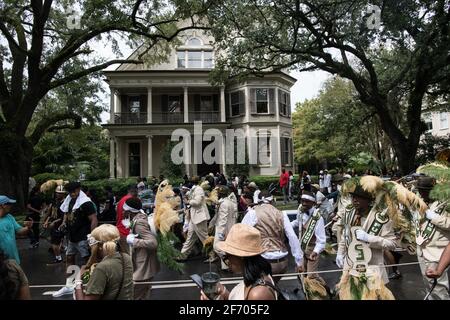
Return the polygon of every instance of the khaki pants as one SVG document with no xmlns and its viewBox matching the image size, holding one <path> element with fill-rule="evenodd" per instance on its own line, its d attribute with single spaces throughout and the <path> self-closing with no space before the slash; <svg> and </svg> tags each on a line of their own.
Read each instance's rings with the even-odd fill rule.
<svg viewBox="0 0 450 320">
<path fill-rule="evenodd" d="M 287 258 L 284 260 L 279 262 L 269 263 L 271 264 L 272 272 L 273 275 L 286 273 L 288 266 L 288 260 Z M 278 276 L 274 277 L 274 276 L 272 277 L 275 283 L 276 283 L 280 280 L 282 276 Z"/>
<path fill-rule="evenodd" d="M 136 283 L 134 285 L 134 300 L 150 300 L 151 286 L 150 284 L 140 284 L 137 280 Z M 141 282 L 148 282 L 152 280 L 150 278 L 149 280 L 143 281 Z"/>
<path fill-rule="evenodd" d="M 314 261 L 308 259 L 310 255 L 313 251 L 313 249 L 307 249 L 304 254 L 304 266 L 305 272 L 314 272 L 318 270 L 320 259 L 320 255 L 318 255 L 317 259 Z M 321 280 L 323 279 L 317 274 L 315 273 L 311 273 L 306 276 L 311 279 L 316 278 L 317 278 Z"/>
<path fill-rule="evenodd" d="M 208 225 L 208 223 L 206 220 L 196 225 L 192 223 L 192 221 L 189 222 L 188 232 L 186 241 L 185 242 L 181 251 L 182 254 L 186 255 L 187 258 L 194 247 L 197 240 L 198 238 L 203 243 L 208 237 L 208 233 L 207 229 Z"/>
<path fill-rule="evenodd" d="M 446 269 L 440 278 L 438 278 L 436 286 L 431 294 L 428 299 L 431 300 L 450 300 L 449 294 L 448 289 L 449 291 L 449 283 L 448 274 Z M 437 262 L 431 262 L 427 260 L 422 256 L 418 256 L 418 260 L 420 264 L 421 272 L 423 277 L 423 281 L 425 285 L 427 292 L 428 293 L 433 283 L 433 279 L 429 278 L 425 275 L 426 269 L 431 268 L 436 269 L 438 264 Z"/>
</svg>

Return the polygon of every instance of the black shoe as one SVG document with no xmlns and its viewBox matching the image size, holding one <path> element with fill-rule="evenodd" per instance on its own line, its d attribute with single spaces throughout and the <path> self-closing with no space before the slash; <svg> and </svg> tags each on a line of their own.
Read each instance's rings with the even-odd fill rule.
<svg viewBox="0 0 450 320">
<path fill-rule="evenodd" d="M 400 272 L 396 271 L 397 272 L 391 272 L 393 273 L 389 274 L 388 279 L 400 279 L 402 276 Z"/>
<path fill-rule="evenodd" d="M 57 265 L 62 263 L 63 261 L 63 259 L 54 259 L 53 261 L 47 264 L 47 266 Z"/>
</svg>

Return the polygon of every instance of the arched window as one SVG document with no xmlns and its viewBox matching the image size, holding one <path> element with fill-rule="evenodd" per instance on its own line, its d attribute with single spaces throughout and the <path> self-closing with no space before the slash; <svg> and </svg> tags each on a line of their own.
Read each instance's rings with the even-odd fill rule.
<svg viewBox="0 0 450 320">
<path fill-rule="evenodd" d="M 194 37 L 187 40 L 186 45 L 191 46 L 202 46 L 203 44 L 201 40 L 198 38 Z"/>
</svg>

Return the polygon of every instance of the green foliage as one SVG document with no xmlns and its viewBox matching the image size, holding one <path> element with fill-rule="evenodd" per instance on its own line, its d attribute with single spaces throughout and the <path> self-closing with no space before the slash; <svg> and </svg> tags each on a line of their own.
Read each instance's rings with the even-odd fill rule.
<svg viewBox="0 0 450 320">
<path fill-rule="evenodd" d="M 436 154 L 441 150 L 450 147 L 450 133 L 445 136 L 435 136 L 430 133 L 426 133 L 423 138 L 420 142 L 418 150 L 418 155 L 416 159 L 418 165 L 422 165 L 435 160 Z"/>
<path fill-rule="evenodd" d="M 431 191 L 430 196 L 433 199 L 441 201 L 450 201 L 450 168 L 449 163 L 443 162 L 441 163 L 431 163 L 424 166 L 418 169 L 418 171 L 432 177 L 436 179 L 437 183 Z"/>
<path fill-rule="evenodd" d="M 173 232 L 169 232 L 164 236 L 160 233 L 158 234 L 157 239 L 158 243 L 157 254 L 158 259 L 161 263 L 166 265 L 169 269 L 177 271 L 181 273 L 183 270 L 183 264 L 174 260 L 180 256 L 181 252 L 174 247 L 174 246 L 179 240 Z"/>
<path fill-rule="evenodd" d="M 114 194 L 118 196 L 119 198 L 127 194 L 128 188 L 131 184 L 136 184 L 137 182 L 135 178 L 127 178 L 123 179 L 106 179 L 91 181 L 82 181 L 82 185 L 87 187 L 91 190 L 95 190 L 100 199 L 105 193 L 104 189 L 107 185 L 111 187 Z"/>
<path fill-rule="evenodd" d="M 174 179 L 179 179 L 183 176 L 184 168 L 184 164 L 177 164 L 173 163 L 171 156 L 171 154 L 173 147 L 178 144 L 175 142 L 169 141 L 171 142 L 167 143 L 163 150 L 162 160 L 162 164 L 160 168 L 160 171 L 163 176 L 170 179 L 172 184 L 174 183 L 171 181 L 177 181 Z"/>
<path fill-rule="evenodd" d="M 357 174 L 360 174 L 365 172 L 365 170 L 369 169 L 376 172 L 379 172 L 379 168 L 376 163 L 375 159 L 369 154 L 364 152 L 361 152 L 354 156 L 351 156 L 349 160 L 348 165 L 354 169 Z"/>
<path fill-rule="evenodd" d="M 329 162 L 352 166 L 350 158 L 358 153 L 371 154 L 372 162 L 359 163 L 361 159 L 353 159 L 359 170 L 385 168 L 391 165 L 389 158 L 390 143 L 380 135 L 377 119 L 369 116 L 358 99 L 356 91 L 350 81 L 337 77 L 328 79 L 317 97 L 298 104 L 293 114 L 294 138 L 294 154 L 296 162 L 303 165 L 325 160 Z"/>
<path fill-rule="evenodd" d="M 109 176 L 109 145 L 108 138 L 102 128 L 97 125 L 83 125 L 81 129 L 77 130 L 65 130 L 57 132 L 47 132 L 36 146 L 35 145 L 32 169 L 34 174 L 50 172 L 63 176 L 69 180 L 75 180 L 79 179 L 80 173 L 84 173 L 87 180 L 94 180 L 103 179 Z"/>
</svg>

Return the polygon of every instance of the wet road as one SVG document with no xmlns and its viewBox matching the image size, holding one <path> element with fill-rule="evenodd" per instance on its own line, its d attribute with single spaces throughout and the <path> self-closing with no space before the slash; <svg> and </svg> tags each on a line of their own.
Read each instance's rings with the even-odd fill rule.
<svg viewBox="0 0 450 320">
<path fill-rule="evenodd" d="M 58 298 L 52 298 L 51 293 L 60 289 L 62 285 L 66 283 L 65 265 L 48 266 L 46 265 L 52 258 L 48 251 L 49 245 L 43 238 L 39 249 L 28 249 L 28 240 L 19 239 L 18 243 L 21 259 L 21 265 L 30 281 L 30 286 L 43 285 L 39 288 L 31 287 L 31 294 L 33 299 L 58 300 L 71 300 L 73 296 L 69 295 Z M 162 266 L 161 270 L 153 280 L 158 283 L 154 285 L 151 296 L 152 300 L 199 300 L 199 289 L 191 282 L 180 283 L 172 282 L 170 288 L 166 288 L 167 284 L 161 281 L 176 281 L 189 279 L 189 275 L 196 273 L 201 274 L 209 270 L 209 264 L 203 263 L 204 257 L 198 256 L 186 261 L 183 274 L 172 271 Z M 426 294 L 418 265 L 399 266 L 403 278 L 390 281 L 388 286 L 398 300 L 415 299 L 422 300 Z M 334 263 L 335 255 L 322 255 L 320 263 L 319 270 L 333 270 L 337 268 Z M 338 271 L 321 275 L 330 287 L 334 287 L 341 275 Z M 220 264 L 212 264 L 212 271 L 218 272 L 222 279 L 236 277 L 230 273 L 219 271 Z M 292 288 L 296 286 L 296 280 L 281 280 L 279 284 L 281 288 Z M 416 256 L 410 256 L 405 253 L 400 263 L 417 261 Z M 293 272 L 295 267 L 291 256 L 288 272 Z M 231 289 L 235 284 L 226 284 L 227 288 Z"/>
</svg>

